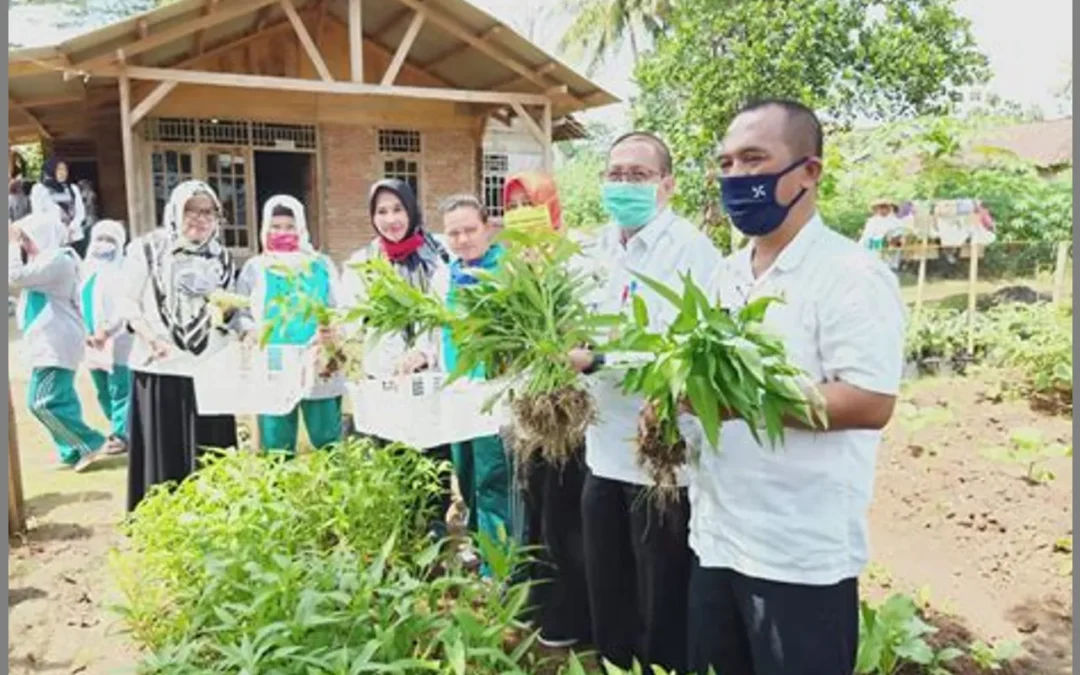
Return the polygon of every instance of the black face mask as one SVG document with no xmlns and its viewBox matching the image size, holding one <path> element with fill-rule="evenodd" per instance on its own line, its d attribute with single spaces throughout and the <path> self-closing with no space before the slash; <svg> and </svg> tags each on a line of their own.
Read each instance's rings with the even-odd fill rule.
<svg viewBox="0 0 1080 675">
<path fill-rule="evenodd" d="M 761 174 L 721 177 L 721 195 L 723 204 L 735 227 L 745 235 L 755 237 L 764 236 L 776 230 L 785 220 L 790 210 L 808 192 L 805 187 L 788 205 L 782 205 L 777 202 L 776 193 L 779 180 L 785 175 L 807 162 L 811 158 L 803 157 L 779 172 L 771 174 Z"/>
</svg>

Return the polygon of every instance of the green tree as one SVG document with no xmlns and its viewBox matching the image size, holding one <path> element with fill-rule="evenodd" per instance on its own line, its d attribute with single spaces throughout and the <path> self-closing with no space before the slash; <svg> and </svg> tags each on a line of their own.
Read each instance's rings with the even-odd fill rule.
<svg viewBox="0 0 1080 675">
<path fill-rule="evenodd" d="M 661 132 L 672 146 L 678 169 L 680 207 L 687 213 L 704 215 L 713 221 L 719 217 L 716 207 L 705 208 L 717 201 L 717 186 L 713 177 L 715 148 L 739 106 L 754 97 L 794 97 L 819 111 L 830 129 L 843 128 L 855 119 L 886 120 L 898 117 L 948 111 L 958 98 L 961 88 L 988 79 L 987 59 L 977 48 L 968 21 L 956 13 L 953 0 L 681 0 L 673 6 L 666 31 L 659 35 L 655 50 L 643 57 L 635 72 L 641 93 L 634 106 L 638 126 Z"/>
<path fill-rule="evenodd" d="M 560 52 L 575 60 L 584 56 L 588 58 L 586 72 L 591 76 L 606 58 L 620 49 L 624 39 L 628 40 L 635 65 L 639 62 L 641 55 L 641 40 L 646 34 L 654 39 L 666 29 L 667 19 L 672 13 L 673 0 L 564 0 L 564 10 L 576 18 L 564 34 L 558 46 Z"/>
</svg>

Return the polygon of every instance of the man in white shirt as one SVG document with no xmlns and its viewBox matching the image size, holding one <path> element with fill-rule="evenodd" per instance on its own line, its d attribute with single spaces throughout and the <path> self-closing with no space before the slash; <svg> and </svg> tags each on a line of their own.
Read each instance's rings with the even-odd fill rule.
<svg viewBox="0 0 1080 675">
<path fill-rule="evenodd" d="M 765 325 L 783 338 L 790 358 L 807 373 L 825 403 L 829 429 L 814 431 L 795 419 L 786 423 L 785 442 L 774 449 L 759 447 L 743 420 L 729 419 L 722 425 L 720 453 L 704 451 L 690 479 L 692 568 L 689 599 L 689 667 L 692 672 L 738 673 L 742 675 L 852 675 L 859 631 L 857 578 L 868 559 L 867 520 L 880 432 L 891 417 L 901 379 L 904 310 L 896 278 L 875 255 L 823 225 L 815 204 L 822 170 L 822 130 L 814 112 L 795 102 L 771 100 L 749 105 L 733 119 L 721 146 L 722 201 L 734 225 L 749 237 L 749 244 L 731 257 L 720 291 L 724 303 L 733 307 L 762 295 L 782 295 L 786 303 L 771 307 Z"/>
<path fill-rule="evenodd" d="M 586 433 L 586 462 L 588 471 L 581 499 L 586 568 L 594 643 L 601 656 L 627 669 L 634 659 L 684 673 L 686 652 L 686 606 L 689 557 L 687 542 L 688 505 L 683 488 L 676 502 L 659 508 L 645 491 L 651 481 L 636 463 L 637 420 L 645 401 L 621 393 L 622 370 L 599 368 L 603 360 L 584 349 L 571 352 L 571 359 L 580 372 L 597 373 L 589 380 L 600 418 Z M 678 311 L 643 284 L 632 273 L 643 274 L 681 291 L 680 273 L 688 273 L 704 287 L 724 262 L 706 235 L 672 212 L 668 203 L 674 188 L 670 152 L 662 140 L 650 134 L 635 132 L 616 140 L 610 151 L 604 178 L 604 204 L 614 221 L 601 230 L 586 251 L 604 280 L 596 301 L 601 313 L 628 311 L 634 294 L 645 300 L 653 330 L 663 330 Z"/>
</svg>

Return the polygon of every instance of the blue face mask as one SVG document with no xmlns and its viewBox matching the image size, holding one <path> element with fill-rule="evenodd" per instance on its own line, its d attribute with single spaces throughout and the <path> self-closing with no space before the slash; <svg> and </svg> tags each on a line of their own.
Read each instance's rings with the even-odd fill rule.
<svg viewBox="0 0 1080 675">
<path fill-rule="evenodd" d="M 603 187 L 602 195 L 604 208 L 616 223 L 621 227 L 627 229 L 636 229 L 645 226 L 657 215 L 657 199 L 658 185 L 651 183 L 632 184 L 628 183 L 606 182 Z"/>
<path fill-rule="evenodd" d="M 808 161 L 810 157 L 803 157 L 778 173 L 721 177 L 721 195 L 723 206 L 737 229 L 747 236 L 764 236 L 776 230 L 785 220 L 790 210 L 808 191 L 805 187 L 787 206 L 777 203 L 776 194 L 779 179 Z"/>
</svg>

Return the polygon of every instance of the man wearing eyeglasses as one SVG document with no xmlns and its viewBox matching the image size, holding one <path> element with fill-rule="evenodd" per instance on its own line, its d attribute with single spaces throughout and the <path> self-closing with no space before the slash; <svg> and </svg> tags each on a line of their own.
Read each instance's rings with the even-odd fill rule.
<svg viewBox="0 0 1080 675">
<path fill-rule="evenodd" d="M 591 374 L 591 389 L 596 400 L 599 420 L 586 431 L 587 475 L 582 498 L 584 545 L 594 644 L 603 657 L 626 669 L 635 658 L 644 665 L 657 665 L 683 673 L 686 660 L 687 595 L 690 558 L 688 546 L 688 505 L 684 487 L 675 502 L 659 508 L 646 492 L 651 481 L 635 461 L 637 424 L 644 402 L 640 397 L 623 395 L 620 385 L 622 371 L 602 368 L 603 359 L 587 349 L 574 350 L 569 357 L 578 371 Z M 722 267 L 723 259 L 706 235 L 671 210 L 669 202 L 675 188 L 670 151 L 663 141 L 649 133 L 632 132 L 616 140 L 611 147 L 606 170 L 602 173 L 604 206 L 613 221 L 600 232 L 587 251 L 604 280 L 596 301 L 597 310 L 604 313 L 628 312 L 634 295 L 641 296 L 648 310 L 652 330 L 664 330 L 677 313 L 677 309 L 637 280 L 636 272 L 681 291 L 680 274 L 690 273 L 695 282 L 705 288 Z"/>
</svg>

